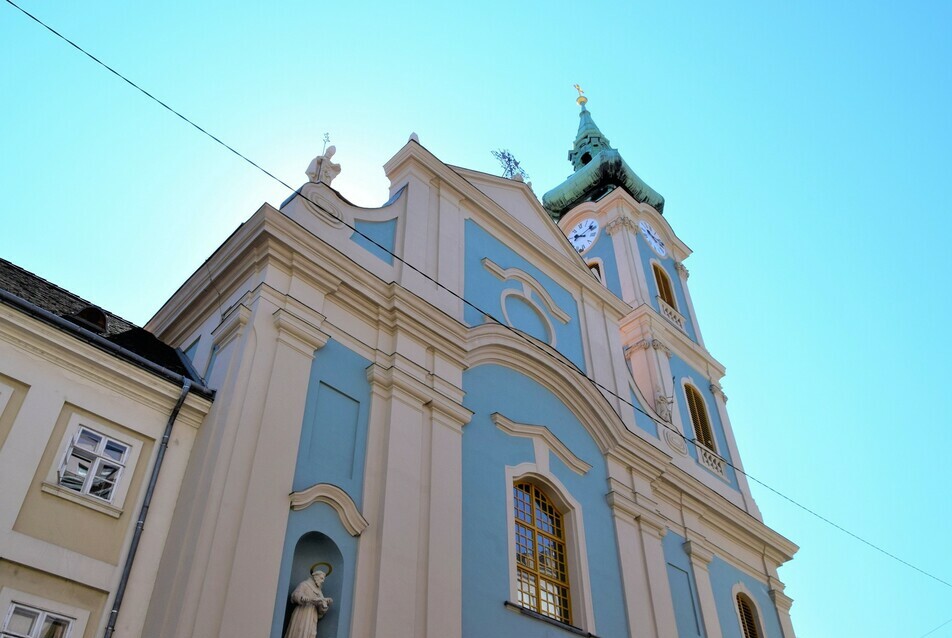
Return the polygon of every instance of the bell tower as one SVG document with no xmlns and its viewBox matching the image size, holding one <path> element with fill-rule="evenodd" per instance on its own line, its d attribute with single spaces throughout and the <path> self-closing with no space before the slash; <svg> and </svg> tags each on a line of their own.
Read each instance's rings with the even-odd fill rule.
<svg viewBox="0 0 952 638">
<path fill-rule="evenodd" d="M 683 263 L 692 251 L 679 239 L 664 215 L 665 199 L 640 178 L 597 126 L 587 106 L 588 101 L 579 88 L 579 127 L 568 157 L 574 172 L 542 197 L 543 206 L 602 284 L 632 307 L 620 324 L 621 342 L 634 385 L 662 425 L 650 433 L 677 464 L 758 517 L 744 475 L 734 470 L 740 463 L 719 382 L 726 370 L 705 348 L 687 285 L 688 271 Z"/>
</svg>

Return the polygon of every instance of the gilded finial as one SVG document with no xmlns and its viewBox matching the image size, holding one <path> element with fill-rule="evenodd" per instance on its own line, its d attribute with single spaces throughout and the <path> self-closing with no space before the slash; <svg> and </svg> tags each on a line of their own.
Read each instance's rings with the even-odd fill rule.
<svg viewBox="0 0 952 638">
<path fill-rule="evenodd" d="M 584 106 L 588 100 L 584 95 L 584 91 L 579 84 L 575 84 L 574 87 L 578 92 L 579 95 L 576 101 L 580 106 Z"/>
</svg>

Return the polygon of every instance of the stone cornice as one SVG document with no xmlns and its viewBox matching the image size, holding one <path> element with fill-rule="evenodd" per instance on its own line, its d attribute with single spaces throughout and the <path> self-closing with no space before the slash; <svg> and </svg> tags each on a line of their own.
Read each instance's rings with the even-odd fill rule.
<svg viewBox="0 0 952 638">
<path fill-rule="evenodd" d="M 346 492 L 338 486 L 326 483 L 319 483 L 300 491 L 290 493 L 290 509 L 295 510 L 302 510 L 317 502 L 328 504 L 336 511 L 345 529 L 353 536 L 359 536 L 369 525 L 368 521 L 364 518 L 354 502 Z"/>
<path fill-rule="evenodd" d="M 541 442 L 567 466 L 577 474 L 584 475 L 590 470 L 592 466 L 578 457 L 544 425 L 527 424 L 515 422 L 498 413 L 493 413 L 490 418 L 498 428 L 511 436 L 526 438 Z"/>
<path fill-rule="evenodd" d="M 619 324 L 624 339 L 624 335 L 636 335 L 632 338 L 638 339 L 650 334 L 652 339 L 658 339 L 675 355 L 692 365 L 697 370 L 707 375 L 715 382 L 723 377 L 727 370 L 707 350 L 693 341 L 684 333 L 673 326 L 652 308 L 646 305 L 641 305 L 631 311 Z"/>
<path fill-rule="evenodd" d="M 278 332 L 278 340 L 308 357 L 312 357 L 314 352 L 325 345 L 330 337 L 317 326 L 283 308 L 279 308 L 273 314 L 273 319 Z"/>
<path fill-rule="evenodd" d="M 594 295 L 606 310 L 620 318 L 630 310 L 630 306 L 616 296 L 594 279 L 584 261 L 563 237 L 558 243 L 564 242 L 562 252 L 555 251 L 548 242 L 532 241 L 537 235 L 493 199 L 481 191 L 453 168 L 445 164 L 423 147 L 413 142 L 404 146 L 384 167 L 389 176 L 406 161 L 413 161 L 460 193 L 460 198 L 469 201 L 479 213 L 475 220 L 515 251 L 524 256 L 559 284 L 575 295 L 581 290 Z M 548 219 L 548 215 L 538 202 L 533 200 L 532 206 L 540 216 Z M 561 234 L 560 230 L 553 224 L 553 232 Z"/>
<path fill-rule="evenodd" d="M 685 551 L 690 557 L 693 563 L 701 565 L 705 567 L 713 560 L 714 554 L 711 550 L 705 547 L 697 540 L 689 540 L 683 543 L 683 547 Z"/>
<path fill-rule="evenodd" d="M 386 396 L 402 395 L 417 403 L 422 407 L 427 407 L 449 417 L 461 427 L 469 422 L 473 413 L 453 398 L 447 396 L 418 378 L 415 373 L 397 366 L 401 364 L 385 366 L 378 363 L 372 363 L 367 369 L 367 377 L 372 385 L 373 390 Z"/>
<path fill-rule="evenodd" d="M 50 325 L 32 318 L 21 312 L 0 303 L 0 339 L 30 356 L 59 367 L 104 388 L 163 413 L 167 413 L 175 403 L 181 391 L 181 387 L 142 368 L 117 357 Z M 211 407 L 211 401 L 203 397 L 190 394 L 179 417 L 193 427 L 198 427 Z"/>
</svg>

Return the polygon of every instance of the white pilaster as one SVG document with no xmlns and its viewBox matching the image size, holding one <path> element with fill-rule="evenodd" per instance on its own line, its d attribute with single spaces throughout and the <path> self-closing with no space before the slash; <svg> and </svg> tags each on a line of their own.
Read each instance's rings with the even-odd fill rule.
<svg viewBox="0 0 952 638">
<path fill-rule="evenodd" d="M 690 540 L 685 542 L 683 546 L 691 561 L 693 574 L 697 590 L 701 611 L 702 620 L 707 638 L 722 638 L 721 628 L 717 612 L 708 566 L 713 558 L 714 554 L 697 540 Z"/>
<path fill-rule="evenodd" d="M 236 544 L 219 636 L 268 635 L 273 617 L 274 598 L 260 594 L 279 590 L 279 573 L 288 517 L 288 496 L 292 487 L 312 363 L 315 351 L 327 343 L 328 338 L 315 323 L 322 319 L 318 316 L 307 319 L 285 309 L 278 309 L 273 314 L 275 350 L 268 387 L 260 420 Z"/>
</svg>

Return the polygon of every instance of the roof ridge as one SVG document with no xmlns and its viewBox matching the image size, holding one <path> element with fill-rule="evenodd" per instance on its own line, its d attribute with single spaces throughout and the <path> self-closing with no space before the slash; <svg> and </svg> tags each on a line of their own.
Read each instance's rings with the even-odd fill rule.
<svg viewBox="0 0 952 638">
<path fill-rule="evenodd" d="M 94 303 L 79 295 L 53 282 L 0 256 L 0 261 L 4 265 L 31 277 L 41 281 L 45 284 L 89 306 L 97 307 L 108 315 L 133 327 L 140 328 L 142 327 L 109 310 L 98 304 Z"/>
</svg>

